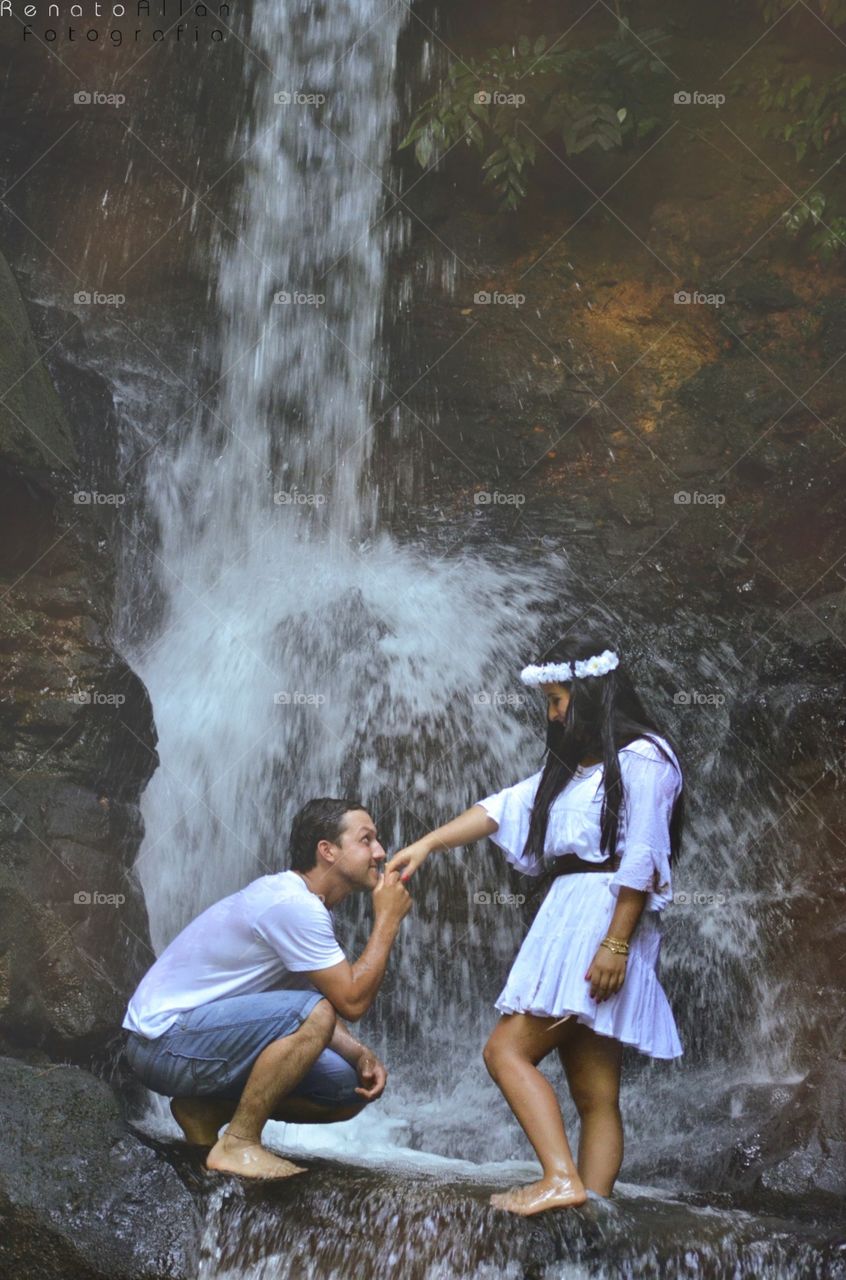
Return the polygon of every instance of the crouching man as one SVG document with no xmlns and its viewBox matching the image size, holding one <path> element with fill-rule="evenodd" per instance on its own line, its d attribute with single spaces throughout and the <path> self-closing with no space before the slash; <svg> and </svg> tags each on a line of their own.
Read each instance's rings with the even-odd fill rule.
<svg viewBox="0 0 846 1280">
<path fill-rule="evenodd" d="M 347 1120 L 383 1093 L 387 1072 L 375 1054 L 353 1036 L 340 1018 L 358 1020 L 375 1000 L 399 926 L 413 903 L 397 872 L 384 875 L 380 865 L 386 857 L 370 815 L 357 800 L 324 798 L 309 801 L 294 818 L 290 840 L 290 870 L 262 877 L 205 910 L 172 941 L 143 978 L 131 999 L 122 1025 L 127 1031 L 126 1056 L 135 1074 L 148 1088 L 171 1098 L 171 1110 L 189 1142 L 208 1147 L 207 1168 L 257 1178 L 285 1177 L 303 1170 L 260 1145 L 266 1120 L 325 1123 Z M 331 910 L 349 894 L 366 890 L 372 893 L 374 927 L 360 958 L 350 965 L 336 939 Z"/>
</svg>

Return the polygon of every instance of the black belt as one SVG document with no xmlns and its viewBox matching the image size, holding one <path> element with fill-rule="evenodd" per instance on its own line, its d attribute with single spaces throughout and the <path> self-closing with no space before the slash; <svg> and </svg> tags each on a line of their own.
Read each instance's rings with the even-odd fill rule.
<svg viewBox="0 0 846 1280">
<path fill-rule="evenodd" d="M 601 862 L 584 860 L 574 853 L 566 853 L 556 857 L 545 874 L 550 878 L 556 878 L 561 875 L 590 872 L 612 871 L 611 858 L 607 857 Z"/>
<path fill-rule="evenodd" d="M 611 857 L 607 857 L 601 862 L 583 860 L 574 853 L 570 852 L 555 857 L 550 864 L 540 876 L 529 897 L 529 905 L 536 909 L 551 886 L 551 882 L 560 876 L 585 872 L 597 872 L 614 870 Z"/>
</svg>

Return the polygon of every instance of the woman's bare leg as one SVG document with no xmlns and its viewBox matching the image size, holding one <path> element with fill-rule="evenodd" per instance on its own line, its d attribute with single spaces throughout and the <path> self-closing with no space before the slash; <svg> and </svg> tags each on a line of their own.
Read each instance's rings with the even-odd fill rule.
<svg viewBox="0 0 846 1280">
<path fill-rule="evenodd" d="M 571 1152 L 557 1098 L 551 1085 L 536 1066 L 553 1050 L 565 1044 L 571 1034 L 574 1021 L 515 1014 L 503 1016 L 485 1046 L 484 1059 L 489 1072 L 504 1095 L 532 1145 L 542 1166 L 543 1176 L 538 1182 L 490 1197 L 494 1206 L 524 1215 L 530 1215 L 552 1208 L 584 1204 L 587 1196 Z"/>
<path fill-rule="evenodd" d="M 624 1146 L 624 1135 L 619 1103 L 622 1055 L 622 1044 L 614 1038 L 600 1035 L 585 1025 L 577 1023 L 570 1038 L 558 1050 L 580 1119 L 578 1170 L 585 1187 L 603 1196 L 610 1196 L 622 1163 Z"/>
</svg>

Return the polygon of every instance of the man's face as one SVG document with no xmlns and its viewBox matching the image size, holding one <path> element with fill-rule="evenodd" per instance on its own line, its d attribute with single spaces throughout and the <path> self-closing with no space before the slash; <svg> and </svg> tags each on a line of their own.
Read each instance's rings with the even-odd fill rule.
<svg viewBox="0 0 846 1280">
<path fill-rule="evenodd" d="M 386 852 L 379 842 L 375 826 L 369 814 L 363 810 L 350 810 L 344 815 L 343 828 L 336 843 L 332 846 L 336 856 L 335 867 L 352 888 L 372 890 L 378 882 L 380 864 L 386 859 Z"/>
</svg>

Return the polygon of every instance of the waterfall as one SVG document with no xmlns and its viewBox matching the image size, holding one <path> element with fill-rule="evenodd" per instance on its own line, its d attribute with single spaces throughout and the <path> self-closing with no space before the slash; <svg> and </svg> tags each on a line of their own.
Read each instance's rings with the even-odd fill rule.
<svg viewBox="0 0 846 1280">
<path fill-rule="evenodd" d="M 535 772 L 543 756 L 543 698 L 519 685 L 518 670 L 553 633 L 586 621 L 617 635 L 645 704 L 678 743 L 688 778 L 688 825 L 663 930 L 661 972 L 686 1052 L 677 1064 L 624 1051 L 622 1096 L 627 1158 L 613 1201 L 528 1223 L 487 1210 L 490 1190 L 535 1176 L 531 1148 L 482 1064 L 481 1048 L 496 1019 L 493 1005 L 532 917 L 514 898 L 531 890 L 489 843 L 433 857 L 411 885 L 415 908 L 402 925 L 379 996 L 357 1030 L 389 1066 L 386 1096 L 346 1125 L 269 1126 L 270 1144 L 310 1160 L 309 1175 L 272 1190 L 205 1178 L 197 1155 L 174 1143 L 165 1154 L 198 1197 L 203 1226 L 197 1276 L 207 1280 L 360 1276 L 438 1280 L 662 1274 L 839 1275 L 843 1234 L 823 1196 L 801 1195 L 828 1163 L 818 1135 L 797 1139 L 779 1185 L 795 1180 L 796 1202 L 762 1184 L 734 1198 L 723 1175 L 727 1152 L 740 1138 L 755 1169 L 757 1129 L 769 1126 L 812 1061 L 833 1061 L 841 992 L 830 976 L 839 861 L 834 779 L 843 781 L 839 746 L 824 714 L 830 659 L 804 643 L 805 595 L 780 616 L 779 593 L 687 566 L 641 522 L 603 505 L 603 482 L 638 489 L 628 460 L 560 454 L 554 470 L 534 469 L 521 519 L 474 505 L 469 478 L 427 474 L 427 425 L 446 458 L 463 433 L 438 421 L 439 400 L 454 409 L 505 347 L 507 327 L 466 325 L 472 341 L 492 343 L 461 385 L 435 351 L 436 312 L 451 302 L 467 316 L 471 282 L 445 241 L 456 228 L 465 260 L 486 273 L 558 238 L 570 197 L 522 211 L 510 229 L 470 199 L 435 241 L 419 225 L 414 243 L 390 154 L 408 119 L 456 59 L 443 18 L 477 51 L 504 15 L 472 32 L 469 12 L 372 0 L 323 7 L 300 0 L 252 0 L 218 61 L 162 49 L 150 94 L 136 75 L 116 145 L 93 111 L 66 130 L 67 91 L 37 81 L 3 168 L 22 207 L 8 241 L 39 344 L 78 438 L 85 485 L 121 495 L 90 566 L 101 592 L 118 560 L 113 643 L 150 691 L 161 760 L 141 801 L 146 835 L 136 861 L 157 954 L 203 908 L 286 863 L 291 817 L 310 796 L 357 795 L 368 806 L 390 853 L 485 795 Z M 489 404 L 518 403 L 522 419 L 495 423 L 484 480 L 515 475 L 529 408 L 562 386 L 529 360 L 507 388 L 499 370 Z M 70 543 L 37 570 L 69 575 L 52 626 L 38 624 L 30 643 L 65 646 L 81 607 Z M 563 328 L 557 308 L 548 346 L 568 346 L 583 377 L 599 386 L 613 329 Z M 335 912 L 340 942 L 357 957 L 372 925 L 370 895 L 355 894 Z M 662 365 L 662 398 L 682 460 L 697 441 L 695 424 Z M 578 245 L 594 285 L 616 253 L 597 225 Z M 166 1099 L 150 1094 L 146 1114 L 129 1120 L 157 1138 L 176 1136 Z M 76 304 L 74 284 L 126 290 L 125 310 Z M 580 1125 L 553 1054 L 541 1068 L 553 1079 L 573 1145 Z M 75 757 L 79 784 L 102 755 L 83 724 Z M 756 479 L 740 482 L 738 512 L 756 528 Z M 32 900 L 61 908 L 59 883 L 34 877 Z M 74 847 L 44 807 L 53 850 L 74 863 Z M 445 209 L 450 188 L 433 182 L 414 207 Z M 114 805 L 114 836 L 133 842 L 133 812 Z M 430 403 L 406 404 L 415 375 Z M 771 464 L 775 493 L 793 455 Z M 426 312 L 424 342 L 406 318 Z M 647 213 L 644 183 L 631 208 Z M 567 423 L 570 397 L 551 408 Z M 636 264 L 620 283 L 640 287 Z M 139 726 L 116 707 L 129 736 Z"/>
<path fill-rule="evenodd" d="M 396 117 L 395 60 L 405 9 L 365 0 L 323 11 L 256 0 L 243 124 L 231 147 L 230 164 L 243 157 L 237 209 L 218 229 L 211 255 L 218 331 L 210 334 L 202 359 L 216 369 L 214 395 L 202 394 L 185 429 L 168 430 L 167 392 L 156 397 L 162 423 L 153 430 L 141 376 L 112 352 L 107 360 L 122 415 L 150 445 L 142 456 L 145 509 L 152 552 L 142 566 L 124 557 L 122 646 L 152 695 L 161 762 L 142 800 L 146 836 L 137 862 L 157 953 L 200 910 L 258 876 L 284 868 L 290 819 L 307 798 L 327 794 L 357 794 L 369 806 L 389 851 L 539 767 L 543 751 L 541 699 L 518 684 L 517 673 L 550 628 L 586 617 L 635 641 L 637 681 L 647 703 L 699 766 L 685 853 L 674 887 L 721 891 L 726 905 L 670 911 L 662 971 L 687 1052 L 682 1065 L 628 1063 L 623 1097 L 638 1171 L 681 1169 L 691 1151 L 690 1089 L 707 1101 L 695 1142 L 703 1149 L 729 1140 L 721 1101 L 733 1082 L 789 1075 L 784 1023 L 793 1016 L 755 952 L 777 879 L 792 852 L 744 861 L 733 856 L 773 826 L 782 801 L 745 767 L 741 782 L 730 732 L 732 704 L 744 687 L 730 639 L 703 645 L 707 629 L 693 611 L 677 609 L 672 635 L 655 626 L 637 579 L 594 585 L 579 544 L 565 545 L 566 500 L 556 501 L 554 537 L 486 537 L 491 525 L 471 511 L 442 551 L 426 529 L 398 537 L 396 515 L 376 489 L 377 450 L 386 364 L 381 322 L 395 237 L 388 157 Z M 426 1157 L 496 1162 L 529 1151 L 481 1065 L 480 1049 L 495 1017 L 492 1006 L 528 923 L 513 905 L 479 903 L 476 894 L 526 890 L 496 849 L 482 846 L 431 860 L 414 885 L 415 909 L 404 925 L 381 994 L 361 1030 L 391 1066 L 391 1085 L 377 1112 L 330 1130 L 286 1134 L 285 1143 L 345 1154 L 354 1161 L 412 1147 Z M 717 680 L 726 695 L 725 711 L 705 724 L 671 707 L 674 690 Z M 368 932 L 369 900 L 362 894 L 339 909 L 339 933 L 349 955 L 358 954 Z M 415 438 L 396 440 L 396 421 L 388 446 L 406 466 Z M 576 1114 L 560 1089 L 571 1134 Z"/>
<path fill-rule="evenodd" d="M 520 771 L 532 734 L 512 711 L 507 692 L 532 643 L 531 599 L 543 593 L 539 576 L 466 554 L 435 558 L 394 540 L 381 524 L 370 462 L 380 390 L 382 301 L 392 232 L 384 177 L 396 107 L 393 86 L 397 39 L 404 9 L 365 2 L 318 16 L 265 2 L 255 6 L 250 42 L 262 65 L 233 155 L 246 157 L 236 222 L 218 232 L 219 396 L 176 443 L 152 452 L 147 467 L 147 502 L 157 525 L 156 588 L 165 603 L 156 636 L 132 654 L 156 707 L 161 765 L 143 797 L 146 837 L 138 861 L 157 951 L 202 908 L 255 877 L 286 866 L 285 843 L 293 814 L 311 795 L 355 793 L 368 798 L 386 843 L 394 847 L 399 833 L 435 820 Z"/>
</svg>

